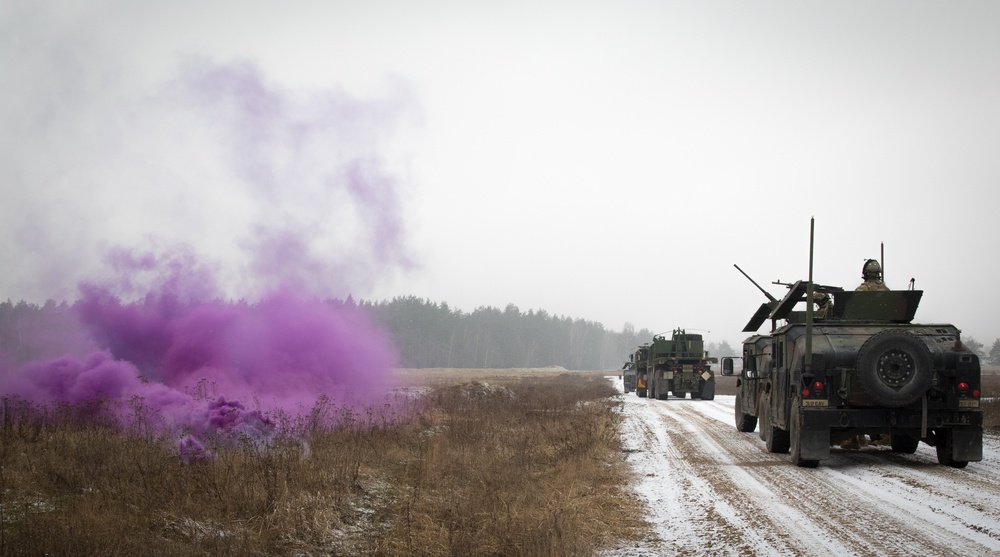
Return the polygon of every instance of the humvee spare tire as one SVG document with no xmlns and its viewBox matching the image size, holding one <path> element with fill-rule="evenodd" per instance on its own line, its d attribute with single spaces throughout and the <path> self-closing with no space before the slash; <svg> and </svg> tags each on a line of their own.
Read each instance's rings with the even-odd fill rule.
<svg viewBox="0 0 1000 557">
<path fill-rule="evenodd" d="M 863 344 L 858 353 L 856 366 L 862 386 L 874 401 L 887 407 L 900 407 L 918 400 L 930 386 L 933 374 L 932 358 L 929 349 L 918 338 L 906 331 L 897 329 L 892 329 L 879 332 L 872 336 Z"/>
</svg>

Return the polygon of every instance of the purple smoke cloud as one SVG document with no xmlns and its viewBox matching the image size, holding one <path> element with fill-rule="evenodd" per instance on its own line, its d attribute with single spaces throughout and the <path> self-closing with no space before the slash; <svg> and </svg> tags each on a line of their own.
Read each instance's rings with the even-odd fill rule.
<svg viewBox="0 0 1000 557">
<path fill-rule="evenodd" d="M 384 394 L 391 384 L 390 372 L 398 363 L 388 335 L 374 326 L 356 305 L 304 297 L 288 288 L 275 291 L 256 303 L 184 300 L 168 292 L 150 293 L 139 301 L 124 303 L 104 289 L 88 285 L 74 308 L 98 350 L 32 362 L 0 374 L 0 394 L 43 404 L 53 402 L 83 403 L 98 400 L 122 403 L 141 402 L 145 412 L 155 417 L 157 428 L 165 432 L 186 432 L 194 437 L 177 445 L 183 457 L 193 460 L 205 459 L 209 453 L 197 448 L 204 439 L 247 436 L 258 440 L 269 438 L 277 428 L 270 415 L 295 417 L 309 412 L 321 399 L 346 405 L 365 404 Z"/>
<path fill-rule="evenodd" d="M 346 387 L 355 392 L 371 393 L 383 386 L 387 371 L 396 365 L 389 339 L 372 325 L 365 314 L 358 308 L 304 298 L 287 288 L 273 292 L 254 304 L 213 301 L 186 303 L 168 295 L 147 298 L 133 304 L 120 304 L 103 292 L 92 292 L 79 304 L 82 318 L 97 339 L 118 357 L 134 363 L 141 375 L 170 386 L 191 385 L 192 381 L 209 380 L 240 396 L 267 396 L 286 406 L 290 404 L 310 404 L 318 394 L 334 394 Z"/>
<path fill-rule="evenodd" d="M 326 300 L 369 289 L 382 272 L 413 265 L 406 250 L 399 185 L 380 151 L 388 132 L 412 108 L 405 90 L 385 101 L 363 102 L 337 90 L 292 91 L 270 82 L 253 63 L 218 64 L 191 60 L 161 94 L 148 97 L 150 112 L 137 112 L 141 122 L 168 123 L 154 129 L 173 131 L 172 121 L 184 122 L 201 141 L 149 163 L 167 165 L 148 184 L 159 192 L 176 188 L 179 205 L 162 205 L 163 211 L 178 211 L 174 233 L 191 241 L 189 230 L 222 230 L 212 226 L 229 220 L 243 227 L 232 238 L 213 238 L 226 255 L 243 254 L 244 265 L 224 257 L 208 258 L 198 248 L 168 235 L 140 234 L 148 247 L 124 246 L 105 250 L 104 276 L 80 282 L 78 301 L 44 313 L 45 321 L 18 332 L 14 344 L 0 344 L 0 396 L 13 395 L 35 402 L 139 401 L 161 430 L 179 433 L 178 452 L 191 462 L 212 457 L 208 438 L 247 435 L 266 440 L 275 431 L 274 416 L 294 416 L 310 410 L 320 399 L 344 405 L 369 402 L 386 391 L 397 358 L 390 339 L 356 305 Z M 171 183 L 174 168 L 211 168 L 210 177 L 227 181 L 213 204 L 183 194 L 212 190 L 212 184 Z M 97 230 L 106 223 L 80 220 L 80 231 Z M 206 163 L 195 157 L 218 156 Z M 185 155 L 202 165 L 186 164 Z"/>
<path fill-rule="evenodd" d="M 249 267 L 256 284 L 271 288 L 292 283 L 315 292 L 343 296 L 342 285 L 361 285 L 373 282 L 381 272 L 398 267 L 408 268 L 414 265 L 406 249 L 399 181 L 380 152 L 390 140 L 385 136 L 413 111 L 413 103 L 405 89 L 398 89 L 386 100 L 363 102 L 337 89 L 300 93 L 270 82 L 255 64 L 237 61 L 223 66 L 192 58 L 169 88 L 170 101 L 190 107 L 216 130 L 227 164 L 249 193 L 262 202 L 261 212 L 239 244 L 249 256 Z"/>
</svg>

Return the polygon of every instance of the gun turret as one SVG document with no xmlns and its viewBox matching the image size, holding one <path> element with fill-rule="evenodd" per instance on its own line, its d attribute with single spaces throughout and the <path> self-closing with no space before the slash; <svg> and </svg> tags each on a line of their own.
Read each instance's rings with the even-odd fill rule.
<svg viewBox="0 0 1000 557">
<path fill-rule="evenodd" d="M 765 295 L 771 303 L 779 301 L 772 295 L 763 288 L 756 282 L 736 264 L 733 266 L 742 274 L 755 286 Z"/>
</svg>

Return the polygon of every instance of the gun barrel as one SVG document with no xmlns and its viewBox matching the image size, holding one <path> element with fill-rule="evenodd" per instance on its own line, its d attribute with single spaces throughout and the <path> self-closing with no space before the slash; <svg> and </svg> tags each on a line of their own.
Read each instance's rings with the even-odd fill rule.
<svg viewBox="0 0 1000 557">
<path fill-rule="evenodd" d="M 734 264 L 734 267 L 742 274 L 755 286 L 765 295 L 770 302 L 777 302 L 778 300 L 763 288 L 757 283 L 746 273 L 741 269 L 738 265 Z"/>
</svg>

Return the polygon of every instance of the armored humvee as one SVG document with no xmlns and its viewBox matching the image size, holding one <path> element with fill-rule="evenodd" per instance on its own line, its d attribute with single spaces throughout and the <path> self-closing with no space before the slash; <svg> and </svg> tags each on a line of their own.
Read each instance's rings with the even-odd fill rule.
<svg viewBox="0 0 1000 557">
<path fill-rule="evenodd" d="M 916 324 L 912 322 L 923 292 L 919 290 L 857 291 L 799 281 L 788 285 L 788 292 L 781 301 L 766 293 L 770 301 L 761 306 L 743 330 L 752 334 L 767 320 L 772 321 L 770 334 L 753 334 L 743 342 L 743 369 L 737 381 L 734 422 L 739 431 L 752 432 L 758 424 L 768 452 L 790 454 L 795 465 L 812 467 L 831 455 L 831 446 L 854 439 L 887 440 L 892 452 L 913 454 L 921 441 L 935 447 L 939 463 L 960 469 L 972 461 L 982 461 L 982 413 L 980 409 L 980 364 L 978 356 L 961 342 L 961 331 L 952 324 Z M 832 296 L 832 304 L 823 315 L 816 312 L 811 302 L 825 295 Z M 723 358 L 723 375 L 733 375 L 733 358 Z M 794 309 L 804 303 L 805 311 Z"/>
<path fill-rule="evenodd" d="M 703 335 L 687 333 L 682 329 L 675 329 L 669 339 L 661 335 L 655 335 L 649 347 L 649 356 L 648 397 L 662 400 L 667 399 L 670 394 L 683 399 L 690 393 L 691 397 L 712 400 L 715 394 L 715 379 L 711 364 L 719 362 L 717 358 L 711 357 L 704 351 Z"/>
</svg>

